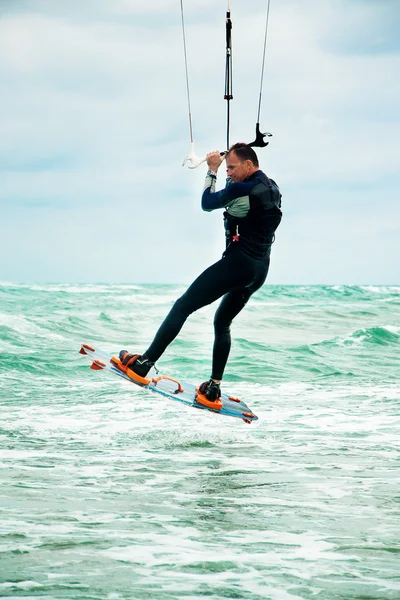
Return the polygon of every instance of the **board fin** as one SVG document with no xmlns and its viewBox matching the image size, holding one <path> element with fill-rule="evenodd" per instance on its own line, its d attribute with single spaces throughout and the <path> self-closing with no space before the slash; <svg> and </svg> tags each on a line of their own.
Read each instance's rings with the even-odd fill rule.
<svg viewBox="0 0 400 600">
<path fill-rule="evenodd" d="M 97 359 L 95 360 L 94 360 L 90 367 L 91 369 L 96 370 L 100 370 L 105 368 L 106 366 L 106 364 L 101 361 Z"/>
<path fill-rule="evenodd" d="M 80 354 L 85 355 L 87 354 L 86 350 L 88 350 L 92 352 L 95 352 L 95 349 L 92 347 L 86 344 L 82 344 L 81 348 L 79 352 Z"/>
</svg>

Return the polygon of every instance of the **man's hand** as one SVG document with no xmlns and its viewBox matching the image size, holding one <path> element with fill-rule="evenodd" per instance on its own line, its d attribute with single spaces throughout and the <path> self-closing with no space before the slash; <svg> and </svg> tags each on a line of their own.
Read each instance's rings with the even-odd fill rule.
<svg viewBox="0 0 400 600">
<path fill-rule="evenodd" d="M 209 169 L 215 172 L 217 172 L 217 171 L 219 167 L 222 163 L 225 158 L 225 153 L 221 154 L 219 151 L 215 151 L 207 154 L 206 158 Z"/>
</svg>

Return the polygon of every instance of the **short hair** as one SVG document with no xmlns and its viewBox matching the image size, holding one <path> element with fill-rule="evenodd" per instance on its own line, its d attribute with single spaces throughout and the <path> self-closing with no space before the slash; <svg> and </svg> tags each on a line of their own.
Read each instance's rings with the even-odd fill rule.
<svg viewBox="0 0 400 600">
<path fill-rule="evenodd" d="M 250 160 L 255 167 L 259 167 L 259 163 L 258 158 L 254 150 L 247 144 L 243 142 L 239 142 L 229 147 L 228 154 L 233 151 L 238 157 L 242 162 L 246 160 Z"/>
</svg>

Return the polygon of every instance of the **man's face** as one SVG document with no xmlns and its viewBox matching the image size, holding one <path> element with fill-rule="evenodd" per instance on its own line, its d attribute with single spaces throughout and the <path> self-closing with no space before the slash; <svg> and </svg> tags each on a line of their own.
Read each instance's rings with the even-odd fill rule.
<svg viewBox="0 0 400 600">
<path fill-rule="evenodd" d="M 249 175 L 251 171 L 253 166 L 251 160 L 240 161 L 235 152 L 231 151 L 228 155 L 226 161 L 226 169 L 227 175 L 231 178 L 233 182 L 241 182 L 245 180 Z"/>
</svg>

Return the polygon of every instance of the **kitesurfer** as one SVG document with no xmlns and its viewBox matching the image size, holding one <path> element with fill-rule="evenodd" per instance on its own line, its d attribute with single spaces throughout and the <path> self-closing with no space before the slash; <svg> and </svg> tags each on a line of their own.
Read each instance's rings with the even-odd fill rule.
<svg viewBox="0 0 400 600">
<path fill-rule="evenodd" d="M 213 350 L 211 378 L 199 386 L 199 393 L 206 397 L 208 401 L 215 402 L 221 396 L 220 385 L 231 347 L 230 327 L 233 320 L 243 308 L 249 299 L 265 282 L 270 264 L 270 254 L 275 232 L 281 221 L 281 195 L 278 185 L 259 169 L 259 163 L 255 151 L 245 143 L 237 143 L 231 147 L 225 156 L 213 151 L 207 155 L 208 170 L 202 197 L 202 209 L 206 211 L 225 209 L 224 216 L 226 247 L 221 259 L 204 271 L 175 303 L 159 329 L 152 343 L 142 355 L 133 355 L 122 349 L 118 357 L 122 364 L 139 383 L 148 384 L 147 373 L 178 334 L 190 314 L 222 297 L 214 319 L 215 336 Z M 225 158 L 227 178 L 225 189 L 215 191 L 218 169 Z"/>
</svg>

